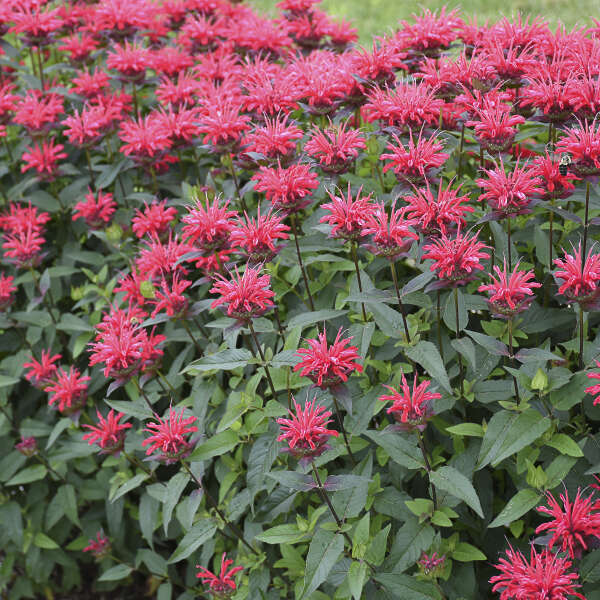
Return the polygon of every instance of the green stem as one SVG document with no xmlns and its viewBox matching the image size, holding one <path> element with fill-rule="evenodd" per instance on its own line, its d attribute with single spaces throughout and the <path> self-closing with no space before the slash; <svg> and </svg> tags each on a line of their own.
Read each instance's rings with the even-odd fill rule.
<svg viewBox="0 0 600 600">
<path fill-rule="evenodd" d="M 344 440 L 345 445 L 354 466 L 357 462 L 352 452 L 350 447 L 349 442 L 346 431 L 344 426 L 343 419 L 337 400 L 333 395 L 334 404 L 338 421 Z"/>
<path fill-rule="evenodd" d="M 457 179 L 459 183 L 462 176 L 462 161 L 464 142 L 465 123 L 463 120 L 461 127 L 461 133 L 459 145 L 458 165 L 457 168 Z"/>
<path fill-rule="evenodd" d="M 358 246 L 357 242 L 351 242 L 351 249 L 352 257 L 354 262 L 358 285 L 359 291 L 362 295 L 363 291 L 358 260 L 357 247 Z M 367 316 L 364 303 L 361 301 L 361 305 L 363 320 L 366 324 L 367 320 Z"/>
<path fill-rule="evenodd" d="M 290 216 L 290 219 L 292 227 L 292 231 L 294 238 L 296 249 L 298 259 L 307 292 L 309 302 L 310 310 L 315 311 L 313 299 L 310 290 L 309 282 L 302 259 L 298 240 L 298 236 L 296 224 L 296 216 L 293 212 Z"/>
<path fill-rule="evenodd" d="M 460 338 L 459 315 L 458 290 L 456 286 L 453 290 L 454 295 L 455 313 L 456 339 L 459 340 Z M 459 368 L 460 388 L 461 397 L 465 396 L 464 395 L 464 369 L 461 354 L 457 351 Z"/>
<path fill-rule="evenodd" d="M 91 185 L 94 190 L 96 190 L 95 179 L 92 167 L 91 161 L 91 157 L 90 152 L 88 147 L 86 147 L 85 150 L 86 159 L 89 172 Z"/>
<path fill-rule="evenodd" d="M 579 370 L 583 370 L 584 364 L 584 342 L 585 336 L 584 327 L 585 319 L 584 310 L 581 304 L 579 306 L 580 310 L 579 319 Z"/>
<path fill-rule="evenodd" d="M 267 367 L 266 359 L 251 321 L 248 321 L 248 325 L 253 339 L 259 353 L 266 375 L 271 392 L 274 400 L 277 396 L 275 389 L 268 366 Z"/>
<path fill-rule="evenodd" d="M 203 355 L 203 351 L 201 347 L 196 339 L 193 335 L 188 325 L 185 320 L 186 319 L 180 319 L 183 326 L 191 340 L 194 344 L 196 348 L 201 357 Z"/>
<path fill-rule="evenodd" d="M 514 360 L 513 343 L 513 320 L 511 316 L 508 320 L 508 330 L 509 350 L 509 354 L 512 368 L 514 368 L 515 364 Z M 513 373 L 512 377 L 517 407 L 520 403 L 520 396 L 518 387 L 518 383 L 516 378 Z"/>
<path fill-rule="evenodd" d="M 390 267 L 398 301 L 402 317 L 403 323 L 404 328 L 407 341 L 410 345 L 411 341 L 408 325 L 405 312 L 405 308 L 401 299 L 401 298 L 396 271 L 395 264 L 392 260 L 390 263 Z"/>
<path fill-rule="evenodd" d="M 426 470 L 429 476 L 432 471 L 432 469 L 425 443 L 424 437 L 421 431 L 417 430 L 418 436 L 418 442 L 424 461 Z M 434 485 L 430 480 L 431 490 L 431 495 L 434 506 L 434 511 L 437 510 L 437 493 Z"/>
</svg>

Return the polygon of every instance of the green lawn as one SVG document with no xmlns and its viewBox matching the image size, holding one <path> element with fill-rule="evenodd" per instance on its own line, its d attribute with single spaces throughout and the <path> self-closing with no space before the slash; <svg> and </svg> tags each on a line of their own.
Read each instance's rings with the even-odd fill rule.
<svg viewBox="0 0 600 600">
<path fill-rule="evenodd" d="M 524 14 L 541 15 L 554 26 L 560 21 L 570 28 L 576 25 L 592 25 L 590 15 L 600 19 L 600 0 L 508 0 L 498 3 L 488 0 L 465 0 L 461 2 L 454 0 L 425 0 L 421 3 L 396 0 L 323 0 L 320 6 L 329 14 L 351 20 L 358 27 L 362 43 L 367 42 L 374 35 L 379 35 L 395 27 L 399 19 L 406 19 L 419 10 L 422 5 L 433 10 L 447 5 L 449 9 L 460 5 L 464 16 L 477 15 L 478 22 L 484 23 L 486 19 L 496 20 L 504 15 L 509 17 L 519 11 Z M 248 0 L 249 4 L 255 6 L 259 11 L 273 15 L 276 14 L 276 0 Z"/>
</svg>

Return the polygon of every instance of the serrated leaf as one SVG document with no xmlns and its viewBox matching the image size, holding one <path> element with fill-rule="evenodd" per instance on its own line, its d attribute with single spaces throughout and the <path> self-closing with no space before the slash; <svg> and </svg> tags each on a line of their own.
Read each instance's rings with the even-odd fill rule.
<svg viewBox="0 0 600 600">
<path fill-rule="evenodd" d="M 188 460 L 192 462 L 197 461 L 207 460 L 213 457 L 221 455 L 231 451 L 239 442 L 238 434 L 232 430 L 227 430 L 219 433 L 206 440 L 202 444 L 198 445 L 189 457 Z"/>
<path fill-rule="evenodd" d="M 383 432 L 370 430 L 365 432 L 365 435 L 373 440 L 377 445 L 382 447 L 390 457 L 393 460 L 399 464 L 409 469 L 418 469 L 425 468 L 425 464 L 417 444 L 416 440 L 412 443 L 396 432 Z"/>
<path fill-rule="evenodd" d="M 44 549 L 54 550 L 59 548 L 58 544 L 48 536 L 42 532 L 36 532 L 33 542 L 35 546 Z"/>
<path fill-rule="evenodd" d="M 300 531 L 295 523 L 293 524 L 284 524 L 273 527 L 254 537 L 258 540 L 268 544 L 277 544 L 296 543 L 302 540 L 307 536 L 307 532 Z"/>
<path fill-rule="evenodd" d="M 518 351 L 515 355 L 515 359 L 523 363 L 539 362 L 551 360 L 561 360 L 561 358 L 555 354 L 546 350 L 539 348 L 526 348 Z"/>
<path fill-rule="evenodd" d="M 172 517 L 172 513 L 178 501 L 190 478 L 188 474 L 184 472 L 181 472 L 174 475 L 166 486 L 166 491 L 163 502 L 163 524 L 165 535 L 167 535 L 168 527 Z"/>
<path fill-rule="evenodd" d="M 433 583 L 425 581 L 420 581 L 413 577 L 405 575 L 393 573 L 381 573 L 374 576 L 374 579 L 386 588 L 397 598 L 404 600 L 439 600 L 441 596 Z"/>
<path fill-rule="evenodd" d="M 240 349 L 230 349 L 221 351 L 214 354 L 205 356 L 193 362 L 182 369 L 181 374 L 189 372 L 193 373 L 217 370 L 231 370 L 248 365 L 248 360 L 252 359 L 252 355 L 250 351 L 242 348 Z"/>
<path fill-rule="evenodd" d="M 344 539 L 342 535 L 322 529 L 318 529 L 315 534 L 310 544 L 306 560 L 306 565 L 304 579 L 304 588 L 300 596 L 300 600 L 309 596 L 324 582 L 343 550 L 344 546 Z"/>
<path fill-rule="evenodd" d="M 452 553 L 452 559 L 462 562 L 468 562 L 480 560 L 486 560 L 486 555 L 473 545 L 463 542 L 459 542 L 456 546 Z"/>
<path fill-rule="evenodd" d="M 140 474 L 136 475 L 125 483 L 115 490 L 113 496 L 109 495 L 109 501 L 114 503 L 117 499 L 138 487 L 144 481 L 149 478 L 149 475 L 145 473 Z"/>
<path fill-rule="evenodd" d="M 130 566 L 123 564 L 119 564 L 109 569 L 102 574 L 97 580 L 98 582 L 109 581 L 118 581 L 123 579 L 127 577 L 133 570 Z"/>
<path fill-rule="evenodd" d="M 323 484 L 324 489 L 331 491 L 337 491 L 356 488 L 355 487 L 362 483 L 369 483 L 371 479 L 363 476 L 348 474 L 341 475 L 329 475 Z"/>
<path fill-rule="evenodd" d="M 464 332 L 477 344 L 483 347 L 491 354 L 499 356 L 508 356 L 509 352 L 508 348 L 505 344 L 493 337 L 480 333 L 468 330 Z"/>
<path fill-rule="evenodd" d="M 538 491 L 529 488 L 525 488 L 517 492 L 505 506 L 504 508 L 489 525 L 490 528 L 493 528 L 507 525 L 516 520 L 536 506 L 542 496 Z"/>
<path fill-rule="evenodd" d="M 334 310 L 326 309 L 324 310 L 304 312 L 291 318 L 287 324 L 287 329 L 290 330 L 299 326 L 303 328 L 309 325 L 313 325 L 317 323 L 326 322 L 344 315 L 349 312 L 346 310 Z"/>
<path fill-rule="evenodd" d="M 443 466 L 438 469 L 429 473 L 431 483 L 437 488 L 446 491 L 457 498 L 461 499 L 470 507 L 482 518 L 484 517 L 482 508 L 477 494 L 471 482 L 464 475 L 454 468 L 449 466 Z"/>
<path fill-rule="evenodd" d="M 448 376 L 441 356 L 438 349 L 433 343 L 426 341 L 420 341 L 414 346 L 406 349 L 406 355 L 411 359 L 421 365 L 429 375 L 437 381 L 446 391 L 451 392 L 452 390 Z"/>
<path fill-rule="evenodd" d="M 305 475 L 298 472 L 290 471 L 272 471 L 266 474 L 270 478 L 276 481 L 281 485 L 290 489 L 300 491 L 308 491 L 314 489 L 316 485 L 310 475 Z"/>
<path fill-rule="evenodd" d="M 47 470 L 45 466 L 41 464 L 36 464 L 25 468 L 13 477 L 5 484 L 6 486 L 27 484 L 44 478 L 47 474 Z"/>
<path fill-rule="evenodd" d="M 545 444 L 556 449 L 562 454 L 578 458 L 583 457 L 584 455 L 581 449 L 578 445 L 572 438 L 565 434 L 557 433 Z"/>
<path fill-rule="evenodd" d="M 454 435 L 476 437 L 484 437 L 484 431 L 483 427 L 479 424 L 473 423 L 462 423 L 457 425 L 448 427 L 446 429 L 447 432 Z"/>
<path fill-rule="evenodd" d="M 348 572 L 348 586 L 351 594 L 354 600 L 361 600 L 363 588 L 367 578 L 367 567 L 366 563 L 353 561 Z"/>
<path fill-rule="evenodd" d="M 211 521 L 207 519 L 201 519 L 194 524 L 191 530 L 187 532 L 168 561 L 169 564 L 178 562 L 188 557 L 201 545 L 213 536 L 217 529 L 216 525 Z"/>
</svg>

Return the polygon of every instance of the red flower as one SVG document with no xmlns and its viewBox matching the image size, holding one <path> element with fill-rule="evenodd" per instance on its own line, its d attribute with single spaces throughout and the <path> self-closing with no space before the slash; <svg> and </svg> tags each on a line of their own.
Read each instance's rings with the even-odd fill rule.
<svg viewBox="0 0 600 600">
<path fill-rule="evenodd" d="M 444 566 L 446 555 L 439 556 L 436 551 L 429 555 L 423 552 L 418 562 L 419 568 L 422 570 L 423 574 L 428 576 L 435 575 L 441 575 Z"/>
<path fill-rule="evenodd" d="M 82 108 L 81 114 L 76 110 L 61 122 L 66 127 L 65 134 L 71 144 L 84 147 L 89 147 L 98 142 L 103 134 L 110 124 L 110 119 L 103 107 L 95 106 Z"/>
<path fill-rule="evenodd" d="M 536 508 L 538 512 L 546 514 L 554 519 L 535 528 L 537 534 L 544 531 L 551 531 L 552 535 L 547 548 L 552 549 L 555 543 L 560 543 L 561 552 L 568 552 L 570 558 L 581 558 L 583 550 L 587 550 L 590 542 L 595 538 L 600 539 L 600 508 L 598 501 L 594 500 L 592 495 L 585 498 L 581 498 L 581 491 L 579 487 L 575 499 L 571 502 L 566 491 L 560 497 L 563 505 L 562 509 L 550 491 L 546 492 L 548 507 L 544 506 Z"/>
<path fill-rule="evenodd" d="M 104 535 L 103 531 L 98 531 L 95 540 L 93 538 L 88 541 L 88 546 L 83 549 L 83 552 L 91 552 L 96 559 L 101 559 L 110 553 L 111 545 L 109 539 Z"/>
<path fill-rule="evenodd" d="M 533 164 L 531 166 L 531 172 L 541 180 L 540 186 L 544 188 L 544 194 L 541 198 L 547 200 L 561 198 L 567 198 L 575 188 L 572 182 L 579 179 L 577 176 L 569 172 L 565 175 L 561 175 L 559 168 L 559 160 L 556 160 L 546 152 L 544 156 L 540 155 L 534 158 Z"/>
<path fill-rule="evenodd" d="M 55 381 L 56 378 L 57 368 L 53 363 L 61 359 L 63 355 L 51 355 L 51 350 L 42 350 L 40 363 L 31 355 L 30 362 L 22 364 L 24 369 L 31 369 L 25 376 L 31 384 L 40 389 L 45 389 L 47 385 Z"/>
<path fill-rule="evenodd" d="M 207 254 L 221 250 L 229 245 L 229 237 L 234 225 L 233 218 L 237 216 L 237 211 L 228 210 L 229 203 L 227 199 L 222 205 L 219 198 L 215 197 L 211 205 L 207 196 L 204 204 L 197 198 L 194 206 L 188 208 L 188 214 L 183 217 L 182 221 L 185 225 L 182 230 L 184 235 L 203 252 Z"/>
<path fill-rule="evenodd" d="M 468 195 L 459 196 L 460 189 L 451 189 L 452 182 L 444 189 L 440 180 L 436 198 L 434 197 L 427 179 L 426 182 L 427 189 L 415 189 L 414 195 L 402 197 L 408 204 L 406 211 L 406 216 L 413 221 L 416 229 L 427 235 L 437 235 L 441 233 L 447 235 L 452 230 L 465 224 L 464 216 L 474 211 L 473 207 L 466 205 L 470 199 Z"/>
<path fill-rule="evenodd" d="M 580 120 L 577 126 L 566 129 L 566 135 L 559 140 L 556 149 L 557 152 L 570 154 L 572 159 L 571 167 L 577 175 L 582 177 L 600 174 L 600 124 L 596 116 L 590 124 L 586 119 L 583 123 Z"/>
<path fill-rule="evenodd" d="M 63 111 L 63 96 L 53 93 L 43 93 L 39 90 L 29 90 L 26 95 L 18 105 L 15 113 L 14 122 L 22 125 L 26 127 L 30 133 L 38 133 L 42 134 L 46 133 L 56 125 L 59 116 Z"/>
<path fill-rule="evenodd" d="M 129 79 L 140 81 L 144 79 L 146 69 L 150 67 L 150 55 L 148 49 L 139 46 L 134 43 L 131 44 L 126 41 L 124 46 L 117 44 L 112 47 L 114 51 L 109 53 L 106 60 L 106 64 L 109 69 L 114 69 L 118 71 L 124 76 Z"/>
<path fill-rule="evenodd" d="M 340 328 L 332 345 L 328 346 L 325 331 L 319 334 L 317 339 L 307 339 L 308 349 L 298 349 L 296 355 L 303 360 L 294 366 L 294 371 L 300 371 L 300 376 L 307 376 L 323 389 L 334 387 L 347 380 L 350 373 L 355 370 L 362 373 L 363 367 L 355 361 L 360 358 L 358 354 L 358 348 L 354 346 L 349 346 L 352 337 L 341 339 L 342 328 Z"/>
<path fill-rule="evenodd" d="M 99 229 L 109 222 L 117 207 L 116 201 L 114 202 L 112 194 L 98 191 L 96 198 L 90 187 L 88 193 L 85 197 L 85 201 L 78 202 L 74 207 L 72 221 L 83 218 L 90 229 Z"/>
<path fill-rule="evenodd" d="M 172 147 L 172 140 L 161 118 L 156 114 L 150 114 L 137 120 L 130 120 L 120 123 L 119 138 L 126 143 L 121 148 L 121 152 L 128 156 L 132 156 L 135 161 L 142 166 L 149 166 L 162 167 L 164 161 L 169 162 L 177 161 L 165 153 Z"/>
<path fill-rule="evenodd" d="M 424 248 L 423 260 L 431 259 L 434 261 L 430 268 L 431 271 L 435 271 L 443 284 L 453 287 L 461 285 L 475 277 L 475 271 L 484 269 L 479 260 L 489 258 L 489 255 L 481 251 L 488 246 L 477 240 L 477 233 L 469 238 L 469 234 L 463 235 L 459 231 L 455 238 L 449 239 L 444 232 L 439 239 L 434 240 Z"/>
<path fill-rule="evenodd" d="M 561 558 L 545 549 L 539 555 L 531 543 L 530 550 L 531 554 L 529 563 L 521 551 L 516 551 L 511 547 L 506 551 L 507 559 L 501 557 L 499 564 L 494 566 L 502 573 L 490 578 L 490 583 L 494 584 L 492 591 L 496 592 L 500 591 L 500 600 L 567 600 L 572 596 L 585 600 L 585 596 L 575 591 L 581 586 L 575 583 L 579 574 L 567 572 L 573 563 L 565 558 Z"/>
<path fill-rule="evenodd" d="M 516 214 L 524 214 L 528 212 L 534 196 L 544 195 L 544 189 L 540 187 L 542 182 L 536 175 L 536 171 L 527 164 L 520 168 L 518 159 L 513 169 L 506 173 L 502 158 L 500 158 L 500 165 L 492 170 L 483 169 L 488 179 L 481 178 L 476 180 L 477 185 L 487 191 L 479 196 L 479 200 L 485 199 L 493 210 L 500 216 L 509 218 Z"/>
<path fill-rule="evenodd" d="M 432 175 L 428 171 L 441 167 L 450 155 L 442 152 L 443 145 L 439 139 L 434 135 L 428 139 L 422 139 L 423 131 L 421 130 L 415 144 L 411 130 L 409 134 L 409 140 L 406 147 L 396 134 L 391 134 L 397 145 L 389 143 L 386 148 L 392 152 L 380 155 L 380 160 L 391 160 L 383 168 L 384 173 L 392 168 L 399 181 L 404 181 L 415 184 L 421 184 Z"/>
<path fill-rule="evenodd" d="M 199 88 L 199 84 L 196 78 L 188 74 L 181 72 L 175 81 L 168 78 L 164 78 L 155 90 L 155 94 L 159 101 L 164 107 L 170 104 L 176 109 L 184 105 L 190 106 L 195 104 L 195 96 Z"/>
<path fill-rule="evenodd" d="M 304 151 L 309 155 L 318 160 L 323 171 L 330 173 L 342 173 L 348 170 L 358 155 L 359 150 L 366 148 L 365 138 L 358 129 L 346 129 L 350 121 L 346 120 L 341 125 L 334 127 L 330 125 L 329 129 L 322 130 L 315 128 L 312 133 L 311 137 L 304 147 Z"/>
<path fill-rule="evenodd" d="M 400 21 L 402 27 L 397 35 L 405 47 L 409 47 L 423 52 L 447 48 L 458 36 L 457 30 L 463 23 L 457 8 L 446 13 L 445 5 L 440 12 L 424 9 L 420 15 L 412 15 L 415 22 L 411 24 L 405 20 Z"/>
<path fill-rule="evenodd" d="M 248 129 L 250 120 L 250 116 L 240 114 L 241 110 L 240 104 L 224 97 L 219 96 L 210 100 L 215 100 L 215 104 L 208 103 L 202 108 L 199 118 L 200 124 L 197 132 L 205 134 L 203 141 L 204 144 L 212 143 L 216 152 L 224 152 L 233 148 L 239 140 L 242 133 Z"/>
<path fill-rule="evenodd" d="M 233 563 L 233 560 L 226 559 L 226 553 L 222 553 L 220 574 L 218 576 L 199 565 L 195 567 L 200 570 L 195 577 L 202 579 L 203 584 L 209 584 L 209 590 L 221 598 L 229 597 L 230 593 L 236 590 L 236 585 L 234 579 L 235 574 L 244 570 L 241 566 L 230 568 Z"/>
<path fill-rule="evenodd" d="M 211 309 L 224 304 L 227 304 L 227 315 L 242 321 L 249 321 L 254 317 L 262 315 L 266 310 L 274 305 L 271 299 L 275 294 L 270 288 L 270 278 L 268 274 L 260 275 L 260 269 L 247 267 L 241 277 L 236 265 L 235 274 L 230 272 L 231 280 L 227 280 L 222 275 L 216 274 L 217 280 L 211 289 L 210 293 L 220 294 L 220 298 L 216 299 L 211 305 Z"/>
<path fill-rule="evenodd" d="M 380 46 L 373 42 L 372 51 L 370 52 L 361 47 L 357 48 L 352 54 L 353 71 L 362 79 L 380 85 L 393 84 L 395 80 L 395 74 L 396 70 L 408 70 L 408 67 L 404 64 L 403 60 L 407 55 L 407 53 L 399 52 L 393 45 L 386 43 L 385 37 Z"/>
<path fill-rule="evenodd" d="M 112 307 L 109 313 L 105 314 L 101 322 L 97 326 L 97 334 L 94 342 L 90 344 L 91 357 L 89 362 L 90 366 L 100 363 L 104 363 L 104 376 L 115 378 L 120 381 L 128 380 L 132 376 L 141 368 L 142 355 L 145 342 L 147 338 L 147 333 L 138 322 L 146 316 L 140 309 L 131 307 L 126 311 Z"/>
<path fill-rule="evenodd" d="M 177 210 L 174 206 L 166 207 L 167 199 L 160 202 L 154 202 L 150 205 L 144 204 L 144 210 L 137 210 L 132 220 L 132 230 L 139 239 L 147 235 L 151 237 L 157 236 L 161 240 L 169 230 L 170 223 L 174 220 L 177 215 Z"/>
<path fill-rule="evenodd" d="M 193 416 L 184 418 L 184 408 L 178 413 L 170 406 L 168 418 L 162 419 L 155 415 L 157 422 L 150 422 L 144 431 L 152 434 L 142 442 L 142 446 L 149 446 L 146 451 L 146 455 L 149 455 L 156 451 L 160 451 L 154 458 L 168 463 L 175 462 L 181 457 L 191 450 L 193 443 L 185 438 L 189 434 L 198 431 L 197 427 L 192 424 L 196 422 L 197 418 Z"/>
<path fill-rule="evenodd" d="M 238 217 L 237 223 L 231 231 L 229 238 L 231 245 L 239 247 L 244 253 L 250 263 L 255 264 L 271 261 L 280 249 L 274 244 L 280 239 L 284 240 L 290 238 L 286 232 L 290 230 L 288 226 L 282 223 L 279 216 L 272 214 L 272 209 L 265 215 L 261 215 L 259 205 L 256 219 L 245 214 L 245 221 Z"/>
<path fill-rule="evenodd" d="M 54 139 L 41 141 L 41 145 L 30 146 L 23 154 L 21 159 L 26 163 L 21 166 L 21 172 L 24 173 L 32 168 L 36 170 L 40 179 L 47 181 L 52 181 L 59 172 L 57 162 L 67 157 L 62 144 L 56 144 Z"/>
<path fill-rule="evenodd" d="M 40 254 L 41 247 L 45 243 L 45 239 L 40 233 L 38 228 L 33 224 L 29 223 L 26 228 L 13 233 L 5 234 L 5 240 L 2 246 L 5 250 L 4 256 L 16 265 L 17 268 L 25 268 L 36 267 L 41 261 L 42 257 Z"/>
<path fill-rule="evenodd" d="M 432 381 L 427 380 L 417 385 L 418 379 L 417 373 L 414 377 L 412 390 L 410 389 L 403 372 L 402 375 L 402 391 L 401 393 L 391 386 L 383 385 L 392 392 L 390 395 L 381 395 L 378 400 L 385 401 L 392 401 L 393 405 L 386 410 L 387 414 L 391 414 L 398 422 L 409 428 L 416 427 L 422 431 L 425 428 L 427 420 L 433 415 L 432 400 L 441 398 L 441 394 L 427 391 Z"/>
<path fill-rule="evenodd" d="M 271 201 L 274 210 L 281 210 L 286 214 L 298 212 L 310 204 L 310 200 L 308 197 L 312 195 L 312 190 L 318 188 L 319 183 L 315 174 L 311 172 L 309 166 L 304 164 L 294 164 L 286 168 L 282 168 L 280 164 L 276 167 L 263 167 L 251 178 L 256 181 L 255 190 L 259 192 L 265 192 L 266 198 Z"/>
<path fill-rule="evenodd" d="M 85 403 L 87 396 L 87 382 L 91 380 L 89 376 L 81 376 L 79 371 L 72 365 L 67 373 L 62 367 L 57 371 L 56 378 L 53 384 L 45 388 L 46 391 L 53 394 L 50 398 L 48 403 L 51 407 L 56 401 L 58 404 L 58 410 L 62 413 L 67 414 L 71 414 L 79 410 Z"/>
<path fill-rule="evenodd" d="M 91 431 L 83 436 L 83 440 L 88 440 L 89 445 L 97 444 L 101 449 L 101 453 L 114 454 L 119 452 L 123 447 L 126 429 L 133 427 L 130 423 L 118 423 L 125 415 L 120 412 L 115 415 L 112 408 L 105 419 L 97 409 L 97 414 L 99 422 L 97 426 L 85 424 L 83 426 Z"/>
<path fill-rule="evenodd" d="M 189 301 L 182 293 L 193 283 L 187 279 L 179 280 L 179 273 L 174 273 L 170 286 L 163 278 L 160 289 L 156 291 L 154 301 L 155 307 L 152 313 L 152 317 L 155 317 L 160 311 L 165 310 L 168 316 L 177 318 L 184 314 L 188 306 Z"/>
<path fill-rule="evenodd" d="M 160 109 L 156 118 L 162 122 L 162 126 L 169 136 L 175 147 L 183 147 L 191 145 L 195 136 L 199 133 L 199 128 L 197 124 L 198 112 L 197 108 L 187 109 L 180 106 L 176 112 L 170 106 L 168 110 Z"/>
<path fill-rule="evenodd" d="M 525 310 L 534 298 L 532 288 L 542 287 L 540 283 L 529 281 L 535 277 L 533 270 L 523 271 L 518 270 L 519 262 L 509 276 L 505 258 L 502 271 L 497 265 L 493 267 L 499 279 L 490 274 L 493 283 L 479 286 L 478 292 L 488 291 L 490 295 L 488 302 L 492 312 L 501 318 L 509 318 Z"/>
<path fill-rule="evenodd" d="M 596 395 L 598 396 L 594 400 L 593 404 L 595 405 L 600 404 L 600 384 L 596 384 L 585 389 L 585 392 L 589 394 Z M 596 379 L 596 380 L 600 379 L 600 372 L 591 372 L 586 375 L 590 379 Z M 596 484 L 591 487 L 597 488 L 596 489 L 600 490 L 600 486 Z M 600 367 L 600 362 L 596 361 L 597 367 Z M 596 475 L 596 479 L 598 479 Z"/>
<path fill-rule="evenodd" d="M 84 34 L 74 34 L 61 39 L 61 45 L 57 47 L 59 51 L 68 52 L 71 61 L 81 61 L 87 59 L 91 52 L 98 48 L 98 43 L 92 36 Z"/>
<path fill-rule="evenodd" d="M 373 235 L 373 244 L 365 244 L 366 248 L 374 254 L 385 257 L 392 262 L 406 253 L 412 244 L 419 237 L 408 227 L 414 225 L 414 221 L 405 217 L 406 208 L 396 209 L 394 203 L 388 216 L 383 203 L 379 203 L 376 209 L 368 215 L 363 228 L 363 235 Z"/>
<path fill-rule="evenodd" d="M 330 436 L 338 437 L 338 431 L 326 429 L 326 425 L 330 422 L 331 412 L 326 410 L 323 406 L 315 405 L 316 397 L 311 401 L 306 400 L 303 410 L 293 397 L 296 414 L 289 410 L 290 418 L 278 418 L 277 422 L 281 427 L 281 432 L 276 441 L 288 441 L 288 451 L 297 458 L 309 460 L 322 454 L 327 448 L 326 444 Z"/>
<path fill-rule="evenodd" d="M 26 457 L 30 457 L 34 455 L 38 452 L 37 442 L 35 437 L 26 437 L 21 434 L 21 441 L 14 446 L 15 449 Z"/>
<path fill-rule="evenodd" d="M 563 282 L 558 291 L 568 299 L 579 303 L 585 310 L 596 309 L 600 292 L 598 285 L 600 278 L 600 254 L 589 253 L 585 259 L 585 263 L 583 267 L 581 241 L 576 251 L 573 247 L 573 254 L 567 254 L 563 248 L 564 259 L 556 258 L 553 262 L 559 269 L 554 272 L 554 277 L 557 282 Z"/>
<path fill-rule="evenodd" d="M 302 130 L 294 124 L 288 124 L 288 115 L 278 115 L 273 118 L 265 117 L 264 126 L 257 126 L 254 130 L 246 135 L 244 141 L 247 146 L 243 152 L 253 152 L 261 154 L 270 159 L 283 159 L 290 158 L 295 154 L 297 141 L 302 138 L 303 134 Z"/>
<path fill-rule="evenodd" d="M 5 311 L 14 301 L 14 293 L 16 292 L 17 288 L 13 285 L 14 277 L 10 276 L 6 276 L 4 273 L 0 273 L 0 312 Z"/>
<path fill-rule="evenodd" d="M 319 222 L 323 223 L 327 223 L 332 226 L 330 236 L 336 238 L 340 238 L 351 242 L 356 241 L 361 237 L 365 235 L 364 226 L 370 214 L 372 214 L 374 206 L 371 201 L 371 194 L 361 197 L 362 187 L 358 190 L 355 198 L 352 197 L 350 183 L 348 183 L 347 197 L 339 190 L 339 196 L 327 191 L 332 202 L 322 204 L 321 208 L 330 213 L 322 217 Z"/>
<path fill-rule="evenodd" d="M 514 126 L 524 123 L 525 119 L 522 116 L 511 114 L 511 107 L 501 103 L 488 103 L 484 95 L 483 107 L 473 107 L 474 117 L 464 124 L 474 128 L 477 140 L 483 148 L 488 149 L 491 153 L 495 153 L 507 151 L 513 143 L 517 131 Z"/>
</svg>

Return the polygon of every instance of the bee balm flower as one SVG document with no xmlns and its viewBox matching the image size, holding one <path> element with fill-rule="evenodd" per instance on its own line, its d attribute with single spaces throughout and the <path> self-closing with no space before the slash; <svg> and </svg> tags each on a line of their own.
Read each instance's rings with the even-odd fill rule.
<svg viewBox="0 0 600 600">
<path fill-rule="evenodd" d="M 201 579 L 204 584 L 208 586 L 210 592 L 217 598 L 225 599 L 230 597 L 236 591 L 236 585 L 234 579 L 235 574 L 243 570 L 241 566 L 230 568 L 234 561 L 226 558 L 226 553 L 223 553 L 221 559 L 221 567 L 219 575 L 216 575 L 200 565 L 195 565 L 199 571 L 196 575 L 197 578 Z"/>
</svg>

